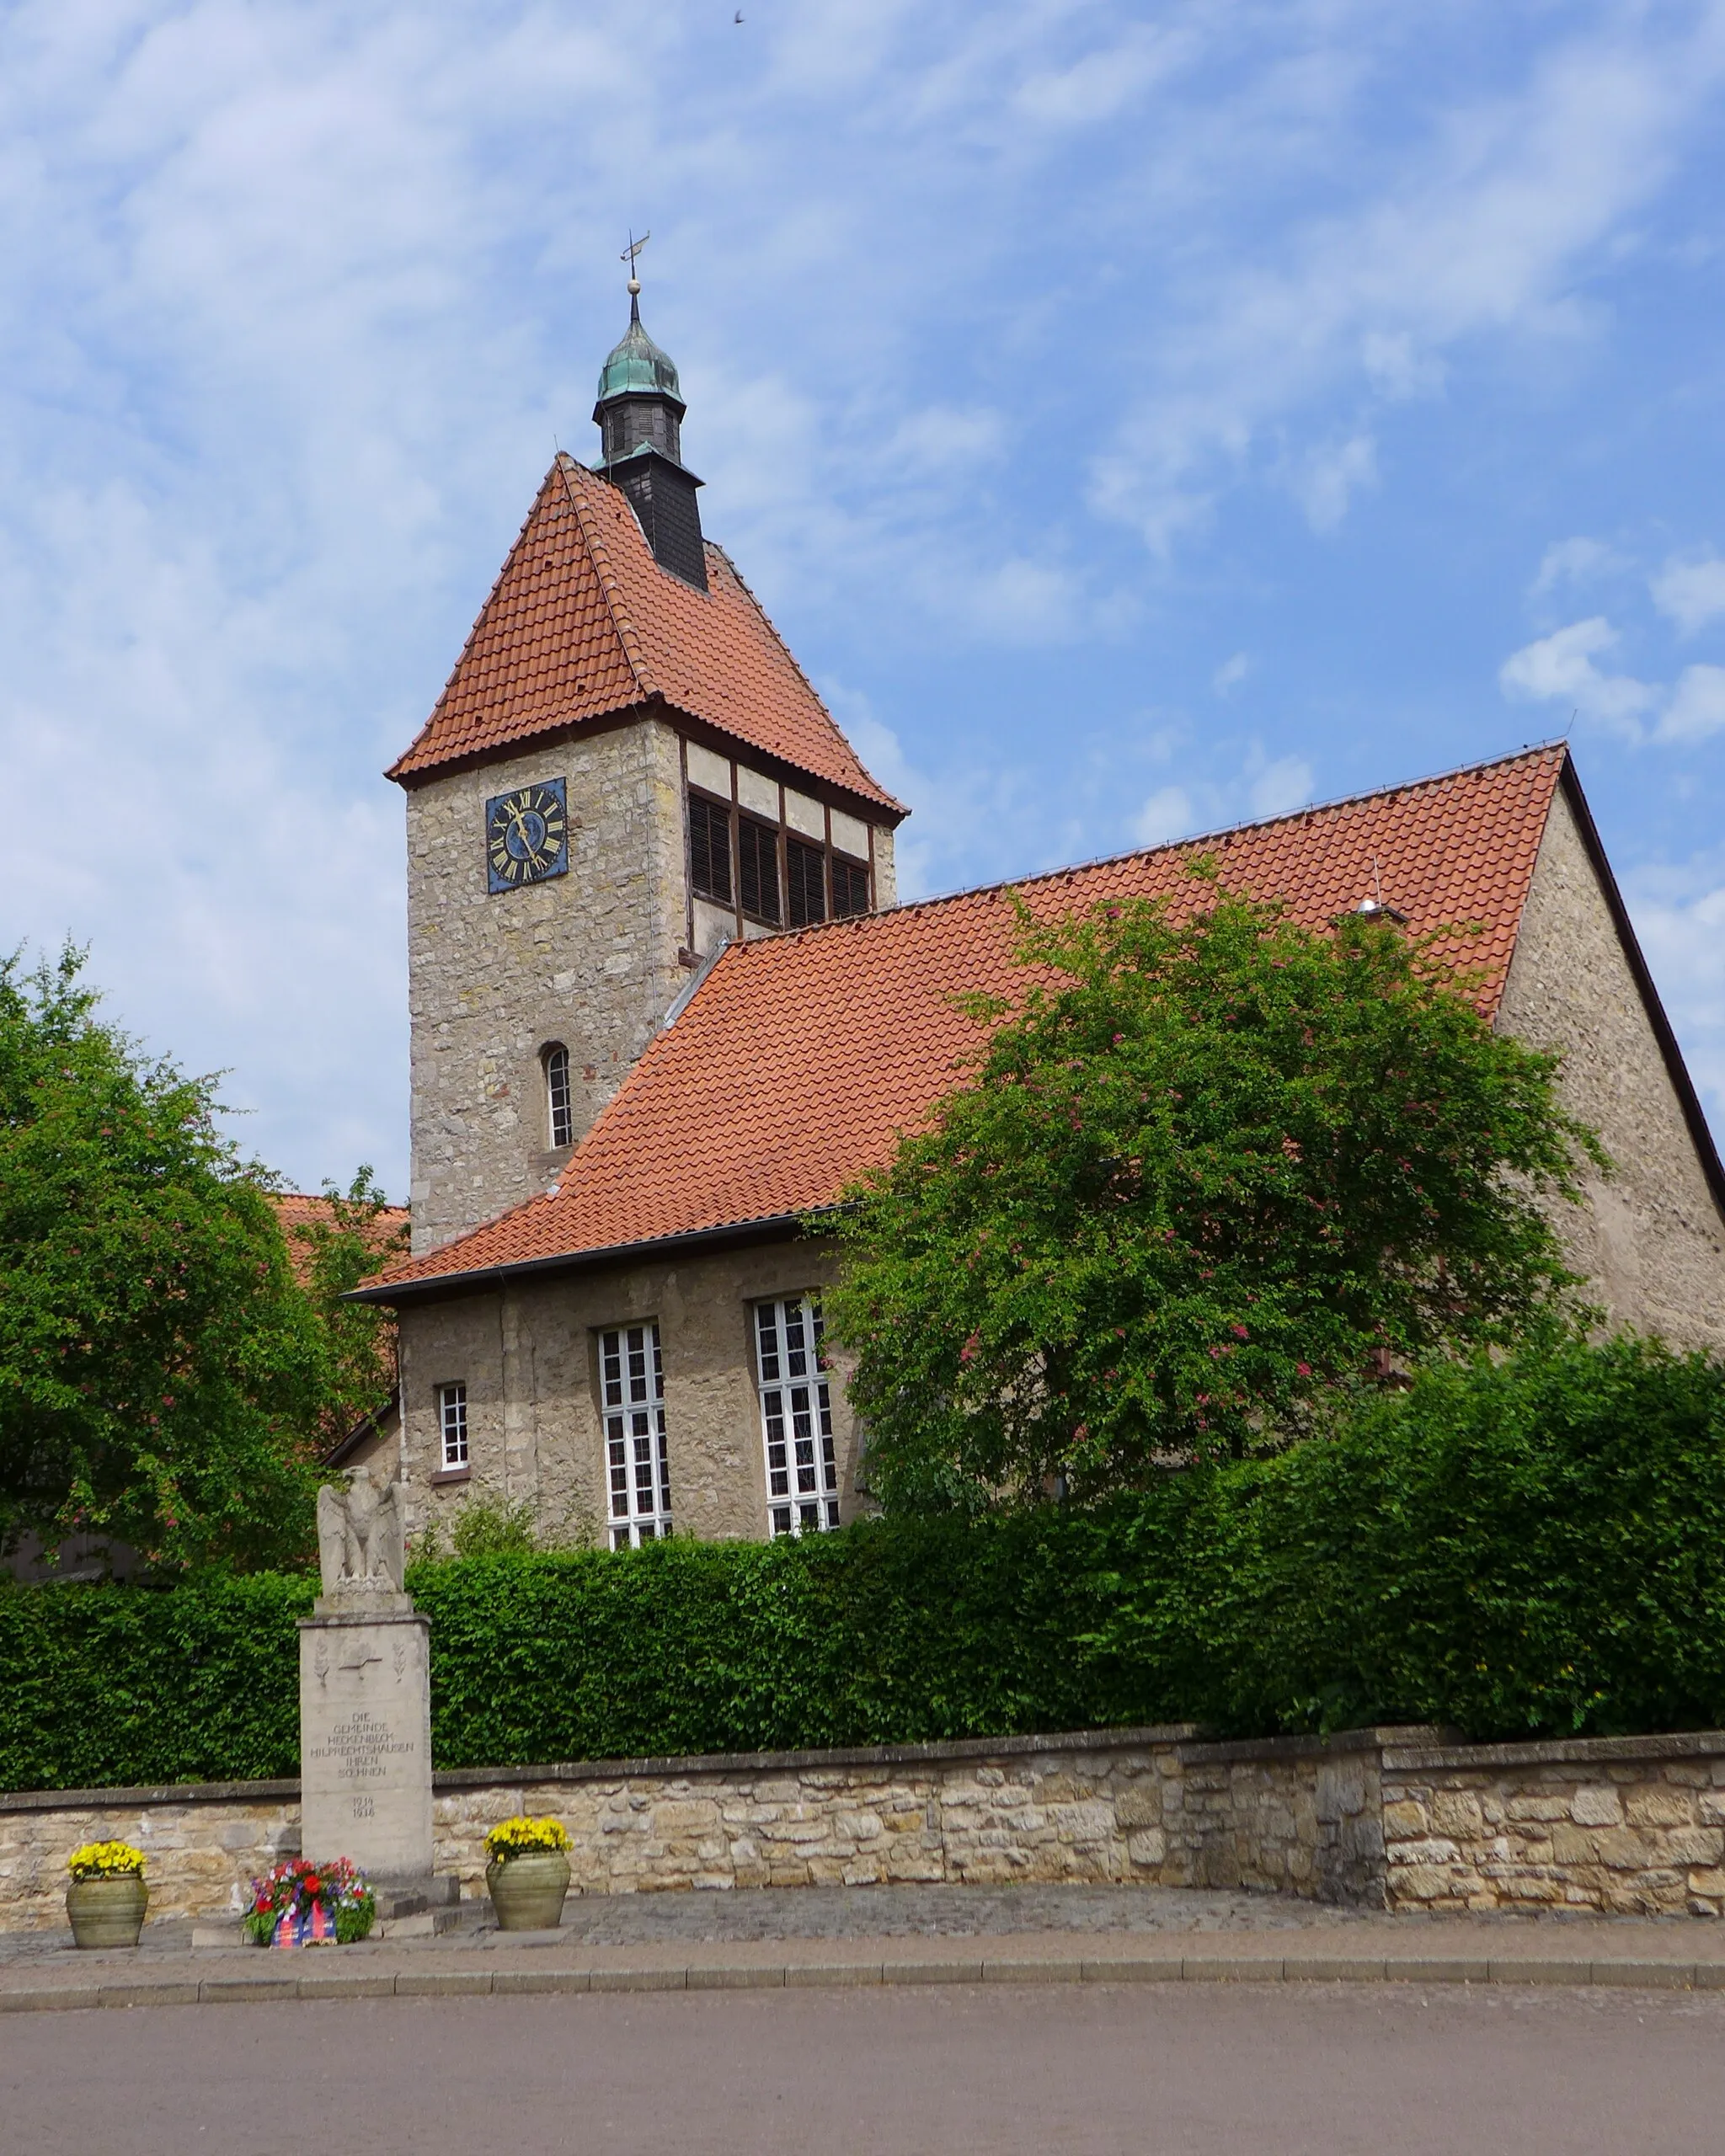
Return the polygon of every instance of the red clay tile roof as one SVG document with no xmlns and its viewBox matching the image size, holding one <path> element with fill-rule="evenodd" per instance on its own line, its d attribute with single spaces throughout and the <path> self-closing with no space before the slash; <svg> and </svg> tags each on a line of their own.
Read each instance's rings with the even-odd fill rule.
<svg viewBox="0 0 1725 2156">
<path fill-rule="evenodd" d="M 1185 867 L 1199 853 L 1212 854 L 1228 889 L 1286 900 L 1295 920 L 1316 927 L 1373 894 L 1375 859 L 1385 899 L 1407 915 L 1413 933 L 1454 927 L 1435 947 L 1481 979 L 1473 995 L 1484 1016 L 1493 1016 L 1502 993 L 1537 853 L 1567 751 L 1549 746 L 1492 764 L 1179 845 L 727 947 L 674 1024 L 660 1032 L 572 1157 L 559 1188 L 382 1276 L 398 1286 L 776 1219 L 830 1203 L 857 1173 L 889 1158 L 898 1137 L 957 1083 L 981 1035 L 952 999 L 976 989 L 1011 995 L 1024 977 L 1012 960 L 1015 917 L 1007 893 L 1015 888 L 1038 914 L 1053 918 L 1108 897 L 1189 894 Z"/>
<path fill-rule="evenodd" d="M 302 1230 L 314 1225 L 334 1225 L 334 1217 L 330 1199 L 324 1195 L 286 1192 L 270 1193 L 287 1243 L 289 1257 L 303 1285 L 311 1253 Z M 407 1207 L 383 1207 L 377 1217 L 377 1240 L 381 1242 L 397 1234 L 405 1235 L 411 1218 Z"/>
<path fill-rule="evenodd" d="M 705 595 L 659 565 L 625 494 L 565 455 L 558 455 L 429 722 L 387 776 L 406 783 L 451 763 L 500 752 L 544 734 L 659 700 L 753 748 L 843 790 L 897 820 L 905 811 L 868 773 L 729 558 L 710 542 L 706 548 L 710 589 Z"/>
</svg>

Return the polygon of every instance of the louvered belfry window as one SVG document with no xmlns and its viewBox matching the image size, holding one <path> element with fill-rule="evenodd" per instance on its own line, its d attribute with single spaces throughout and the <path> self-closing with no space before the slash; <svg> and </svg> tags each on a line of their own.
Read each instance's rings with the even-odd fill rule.
<svg viewBox="0 0 1725 2156">
<path fill-rule="evenodd" d="M 835 854 L 831 859 L 832 912 L 836 919 L 862 915 L 869 911 L 868 867 L 852 862 Z"/>
<path fill-rule="evenodd" d="M 601 1332 L 601 1372 L 606 1450 L 611 1548 L 619 1550 L 670 1536 L 672 1528 L 661 1354 L 658 1324 L 649 1323 Z"/>
<path fill-rule="evenodd" d="M 739 878 L 741 909 L 746 916 L 777 926 L 782 919 L 778 875 L 777 830 L 745 815 L 739 818 L 738 834 Z"/>
<path fill-rule="evenodd" d="M 757 1373 L 766 1458 L 769 1523 L 772 1536 L 836 1529 L 840 1524 L 840 1503 L 830 1384 L 821 1360 L 822 1321 L 818 1300 L 806 1295 L 758 1304 L 755 1307 Z"/>
<path fill-rule="evenodd" d="M 821 847 L 788 838 L 786 851 L 789 926 L 795 928 L 821 921 L 826 917 L 824 854 Z"/>
<path fill-rule="evenodd" d="M 697 895 L 728 905 L 733 902 L 729 809 L 692 794 L 688 800 L 692 883 Z"/>
</svg>

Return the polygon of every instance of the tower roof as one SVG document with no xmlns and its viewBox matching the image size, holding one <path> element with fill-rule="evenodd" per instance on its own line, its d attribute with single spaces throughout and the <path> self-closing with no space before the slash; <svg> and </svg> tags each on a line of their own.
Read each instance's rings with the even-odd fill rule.
<svg viewBox="0 0 1725 2156">
<path fill-rule="evenodd" d="M 630 393 L 662 394 L 681 402 L 678 374 L 675 365 L 644 330 L 640 320 L 638 301 L 632 295 L 630 323 L 622 339 L 613 347 L 601 370 L 597 387 L 597 402 L 601 405 L 617 396 Z"/>
<path fill-rule="evenodd" d="M 700 591 L 657 561 L 624 493 L 563 452 L 556 459 L 429 721 L 387 775 L 409 785 L 449 766 L 494 756 L 526 743 L 659 704 L 718 730 L 738 744 L 845 792 L 894 823 L 905 812 L 866 770 L 728 557 L 710 542 L 703 548 L 709 589 Z"/>
</svg>

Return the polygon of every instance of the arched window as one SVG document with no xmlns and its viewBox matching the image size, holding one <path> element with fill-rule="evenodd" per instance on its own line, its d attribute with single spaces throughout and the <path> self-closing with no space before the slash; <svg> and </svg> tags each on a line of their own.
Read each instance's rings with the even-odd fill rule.
<svg viewBox="0 0 1725 2156">
<path fill-rule="evenodd" d="M 549 1144 L 553 1150 L 567 1147 L 574 1142 L 574 1120 L 570 1076 L 569 1050 L 562 1044 L 551 1044 L 541 1052 L 544 1074 Z"/>
</svg>

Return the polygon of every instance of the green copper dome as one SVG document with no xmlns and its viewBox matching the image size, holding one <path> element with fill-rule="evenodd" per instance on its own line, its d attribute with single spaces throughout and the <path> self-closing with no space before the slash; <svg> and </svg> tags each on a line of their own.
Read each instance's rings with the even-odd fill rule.
<svg viewBox="0 0 1725 2156">
<path fill-rule="evenodd" d="M 631 392 L 662 393 L 681 401 L 678 375 L 675 365 L 649 336 L 641 323 L 637 304 L 632 299 L 631 320 L 626 334 L 608 355 L 599 379 L 597 398 L 601 404 L 616 396 Z"/>
</svg>

